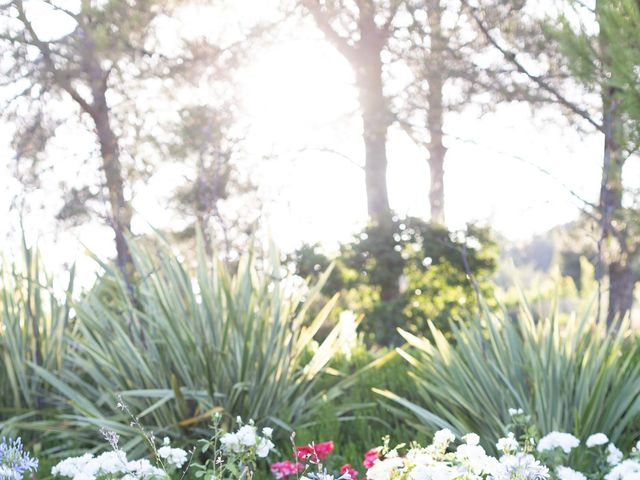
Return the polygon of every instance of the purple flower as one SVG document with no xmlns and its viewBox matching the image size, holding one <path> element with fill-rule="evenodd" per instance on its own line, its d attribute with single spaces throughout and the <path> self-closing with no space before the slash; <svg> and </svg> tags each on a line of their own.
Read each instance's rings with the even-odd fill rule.
<svg viewBox="0 0 640 480">
<path fill-rule="evenodd" d="M 13 440 L 7 440 L 3 437 L 0 446 L 0 480 L 21 480 L 25 472 L 35 472 L 38 467 L 38 460 L 30 456 L 29 453 L 24 451 L 22 442 L 20 438 Z"/>
</svg>

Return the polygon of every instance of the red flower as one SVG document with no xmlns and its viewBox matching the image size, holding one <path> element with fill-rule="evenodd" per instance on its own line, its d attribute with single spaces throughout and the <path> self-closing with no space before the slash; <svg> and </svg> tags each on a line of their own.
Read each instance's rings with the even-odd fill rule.
<svg viewBox="0 0 640 480">
<path fill-rule="evenodd" d="M 348 474 L 350 479 L 353 480 L 357 480 L 357 478 L 358 472 L 349 464 L 344 464 L 340 469 L 340 473 L 343 477 L 346 474 Z"/>
<path fill-rule="evenodd" d="M 287 460 L 271 464 L 271 471 L 274 475 L 277 480 L 282 480 L 294 475 L 304 470 L 304 466 L 298 463 L 294 463 Z"/>
<path fill-rule="evenodd" d="M 328 457 L 333 450 L 333 441 L 321 442 L 323 443 L 305 445 L 296 447 L 296 454 L 297 458 L 303 461 L 307 461 L 312 463 L 316 463 Z"/>
<path fill-rule="evenodd" d="M 379 449 L 377 448 L 373 448 L 366 452 L 364 457 L 363 466 L 367 469 L 369 469 L 373 466 L 375 462 L 379 457 Z"/>
</svg>

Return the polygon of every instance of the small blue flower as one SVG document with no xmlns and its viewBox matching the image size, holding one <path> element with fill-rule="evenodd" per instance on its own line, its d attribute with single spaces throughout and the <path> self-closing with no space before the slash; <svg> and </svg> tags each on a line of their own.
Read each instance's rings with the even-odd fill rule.
<svg viewBox="0 0 640 480">
<path fill-rule="evenodd" d="M 24 473 L 29 472 L 35 472 L 38 467 L 38 460 L 30 456 L 29 453 L 24 451 L 22 442 L 20 438 L 13 440 L 7 440 L 3 437 L 0 443 L 0 480 L 22 480 Z"/>
</svg>

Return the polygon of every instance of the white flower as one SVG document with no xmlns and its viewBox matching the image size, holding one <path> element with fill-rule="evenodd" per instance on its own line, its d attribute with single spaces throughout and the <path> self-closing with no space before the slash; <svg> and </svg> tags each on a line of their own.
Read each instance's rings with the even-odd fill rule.
<svg viewBox="0 0 640 480">
<path fill-rule="evenodd" d="M 510 408 L 509 407 L 508 412 L 511 417 L 518 415 L 522 415 L 524 413 L 523 409 L 519 408 Z"/>
<path fill-rule="evenodd" d="M 251 425 L 243 425 L 236 433 L 237 437 L 240 444 L 249 447 L 256 445 L 257 441 L 257 430 L 255 426 Z"/>
<path fill-rule="evenodd" d="M 220 441 L 222 448 L 225 452 L 229 452 L 238 453 L 241 451 L 241 447 L 239 439 L 237 433 L 226 433 L 221 436 Z"/>
<path fill-rule="evenodd" d="M 583 474 L 568 467 L 564 466 L 557 466 L 556 471 L 558 480 L 587 480 L 587 477 Z"/>
<path fill-rule="evenodd" d="M 635 460 L 628 459 L 616 465 L 605 477 L 604 476 L 605 480 L 637 480 L 640 476 L 640 463 Z"/>
<path fill-rule="evenodd" d="M 509 432 L 507 437 L 500 438 L 496 444 L 496 448 L 500 451 L 507 453 L 511 452 L 515 452 L 518 448 L 519 444 L 512 432 Z"/>
<path fill-rule="evenodd" d="M 52 468 L 51 473 L 54 476 L 73 478 L 82 471 L 85 465 L 93 458 L 92 454 L 87 453 L 80 457 L 70 457 L 61 461 Z"/>
<path fill-rule="evenodd" d="M 492 463 L 490 473 L 494 480 L 509 480 L 513 479 L 526 480 L 537 480 L 547 478 L 548 474 L 548 468 L 544 466 L 531 455 L 522 453 L 518 453 L 514 455 L 503 455 L 498 463 Z"/>
<path fill-rule="evenodd" d="M 616 465 L 620 463 L 623 457 L 622 453 L 613 443 L 609 443 L 607 447 L 608 454 L 607 458 L 607 462 L 612 466 Z"/>
<path fill-rule="evenodd" d="M 177 468 L 181 468 L 183 464 L 187 461 L 188 454 L 185 450 L 177 448 L 172 448 L 169 446 L 162 446 L 158 451 L 158 455 L 169 463 Z"/>
<path fill-rule="evenodd" d="M 462 441 L 463 439 L 467 445 L 474 445 L 474 446 L 479 444 L 479 437 L 477 434 L 473 433 L 468 433 L 462 437 Z"/>
<path fill-rule="evenodd" d="M 391 458 L 386 458 L 382 460 L 378 460 L 366 473 L 367 479 L 372 480 L 389 480 L 391 477 L 391 472 L 401 470 L 404 466 L 404 462 L 402 458 L 396 457 Z"/>
<path fill-rule="evenodd" d="M 603 433 L 597 433 L 590 435 L 587 439 L 585 443 L 588 448 L 590 448 L 594 446 L 597 446 L 606 444 L 609 440 L 607 436 Z"/>
<path fill-rule="evenodd" d="M 455 440 L 455 436 L 450 430 L 445 428 L 445 429 L 440 430 L 435 433 L 433 439 L 433 445 L 440 447 L 446 447 L 451 442 Z"/>
<path fill-rule="evenodd" d="M 577 447 L 580 443 L 576 437 L 568 433 L 554 431 L 541 438 L 537 446 L 537 451 L 542 452 L 560 447 L 566 454 L 569 454 L 573 448 Z"/>
<path fill-rule="evenodd" d="M 127 460 L 125 452 L 119 450 L 115 451 L 111 451 L 103 453 L 94 459 L 89 461 L 85 468 L 91 473 L 95 472 L 95 473 L 100 475 L 109 474 L 113 474 L 121 472 L 126 468 Z"/>
<path fill-rule="evenodd" d="M 488 472 L 489 464 L 490 460 L 483 448 L 478 445 L 463 444 L 458 447 L 456 453 L 458 459 L 467 464 L 467 465 L 474 474 L 479 475 L 484 472 Z"/>
<path fill-rule="evenodd" d="M 170 444 L 170 438 L 166 436 L 163 439 L 163 446 L 169 446 Z"/>
<path fill-rule="evenodd" d="M 269 452 L 274 446 L 274 444 L 267 438 L 262 438 L 257 442 L 256 455 L 261 458 L 262 458 L 266 457 L 269 453 Z"/>
<path fill-rule="evenodd" d="M 410 471 L 409 476 L 410 480 L 450 480 L 458 476 L 458 472 L 453 468 L 442 462 L 438 462 L 429 466 L 421 465 L 416 466 Z"/>
<path fill-rule="evenodd" d="M 162 470 L 154 466 L 146 459 L 140 459 L 142 460 L 131 461 L 127 463 L 127 470 L 128 474 L 122 477 L 122 480 L 137 480 L 163 478 L 167 478 L 166 473 Z"/>
<path fill-rule="evenodd" d="M 269 427 L 266 427 L 262 429 L 262 434 L 267 437 L 270 438 L 271 438 L 273 433 L 273 429 Z"/>
<path fill-rule="evenodd" d="M 318 472 L 318 473 L 314 475 L 314 479 L 317 480 L 334 480 L 334 476 L 325 472 Z"/>
<path fill-rule="evenodd" d="M 640 452 L 640 441 L 638 441 L 635 446 L 636 450 L 639 450 Z"/>
<path fill-rule="evenodd" d="M 84 472 L 80 472 L 73 477 L 73 480 L 96 480 L 96 475 L 90 472 L 86 472 L 82 471 Z"/>
<path fill-rule="evenodd" d="M 434 447 L 428 447 L 426 448 L 414 448 L 409 450 L 405 457 L 416 465 L 428 465 L 434 462 Z"/>
</svg>

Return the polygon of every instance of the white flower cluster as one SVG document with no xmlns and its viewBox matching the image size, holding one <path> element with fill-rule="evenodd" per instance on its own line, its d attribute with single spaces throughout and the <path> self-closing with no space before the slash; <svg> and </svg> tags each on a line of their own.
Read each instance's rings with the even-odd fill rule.
<svg viewBox="0 0 640 480">
<path fill-rule="evenodd" d="M 158 478 L 167 478 L 164 471 L 155 467 L 146 459 L 134 461 L 128 461 L 126 455 L 123 451 L 117 450 L 104 453 L 96 457 L 92 454 L 86 454 L 79 457 L 71 457 L 63 460 L 53 467 L 51 472 L 53 476 L 57 476 L 70 478 L 74 480 L 94 480 L 100 476 L 109 475 L 113 476 L 117 475 L 124 480 L 142 480 Z"/>
<path fill-rule="evenodd" d="M 587 439 L 585 443 L 588 448 L 593 448 L 591 447 L 607 444 L 609 441 L 608 436 L 603 433 L 596 433 L 591 435 L 587 438 Z"/>
<path fill-rule="evenodd" d="M 623 458 L 623 453 L 611 442 L 607 447 L 607 464 L 614 466 L 620 463 Z"/>
<path fill-rule="evenodd" d="M 611 442 L 606 434 L 600 432 L 590 435 L 585 442 L 585 447 L 591 448 L 606 446 L 600 450 L 600 465 L 605 461 L 612 469 L 604 476 L 604 480 L 640 480 L 640 441 L 636 447 L 635 452 L 630 459 L 623 460 L 624 454 Z M 552 432 L 539 440 L 537 449 L 540 453 L 560 448 L 565 454 L 569 455 L 573 449 L 579 446 L 580 442 L 575 436 L 567 433 Z M 556 476 L 558 480 L 585 480 L 592 478 L 592 474 L 586 475 L 567 466 L 561 465 L 555 467 Z"/>
<path fill-rule="evenodd" d="M 512 453 L 518 450 L 519 444 L 513 433 L 509 431 L 507 437 L 500 438 L 496 444 L 496 448 L 500 451 L 506 454 Z"/>
<path fill-rule="evenodd" d="M 557 448 L 561 448 L 566 454 L 570 453 L 572 449 L 579 446 L 580 442 L 576 437 L 571 434 L 562 432 L 553 431 L 540 439 L 537 446 L 537 451 L 542 452 Z"/>
<path fill-rule="evenodd" d="M 564 466 L 558 466 L 556 469 L 556 475 L 559 480 L 587 480 L 587 477 L 582 473 L 572 469 L 572 468 Z"/>
<path fill-rule="evenodd" d="M 605 476 L 605 480 L 637 480 L 640 476 L 640 462 L 636 460 L 631 459 L 627 459 L 613 467 L 611 471 Z"/>
<path fill-rule="evenodd" d="M 271 440 L 273 430 L 267 427 L 262 429 L 262 435 L 259 435 L 257 429 L 251 420 L 249 424 L 243 425 L 235 432 L 222 435 L 220 439 L 223 451 L 228 454 L 229 453 L 240 454 L 248 452 L 255 448 L 256 457 L 265 458 L 274 446 Z"/>
<path fill-rule="evenodd" d="M 188 455 L 186 451 L 182 449 L 178 448 L 172 448 L 170 445 L 170 440 L 167 436 L 163 440 L 163 445 L 157 450 L 158 456 L 164 460 L 172 466 L 177 468 L 181 468 L 187 461 Z"/>
<path fill-rule="evenodd" d="M 65 477 L 74 480 L 94 480 L 102 476 L 109 475 L 109 478 L 118 478 L 124 480 L 146 480 L 168 478 L 167 473 L 163 469 L 156 467 L 147 459 L 129 461 L 124 451 L 120 450 L 113 450 L 102 454 L 96 457 L 92 454 L 87 453 L 79 457 L 71 457 L 63 460 L 53 467 L 51 472 L 53 476 Z M 171 448 L 169 438 L 165 438 L 162 447 L 158 449 L 158 454 L 166 463 L 169 467 L 180 468 L 187 462 L 188 455 L 186 451 L 178 448 Z"/>
<path fill-rule="evenodd" d="M 366 475 L 368 480 L 453 480 L 457 479 L 490 480 L 541 480 L 548 477 L 548 469 L 542 465 L 532 456 L 518 451 L 518 444 L 512 434 L 498 442 L 505 454 L 499 460 L 486 454 L 485 450 L 479 444 L 479 436 L 473 433 L 465 435 L 462 439 L 465 443 L 460 445 L 453 451 L 447 452 L 455 437 L 451 431 L 446 429 L 436 432 L 432 444 L 424 448 L 419 447 L 411 448 L 403 458 L 393 450 L 383 458 L 376 460 Z"/>
<path fill-rule="evenodd" d="M 503 455 L 500 459 L 499 463 L 495 465 L 494 469 L 491 473 L 490 480 L 540 480 L 545 479 L 549 476 L 549 471 L 547 467 L 543 465 L 530 454 L 522 452 L 517 452 L 513 454 Z"/>
</svg>

